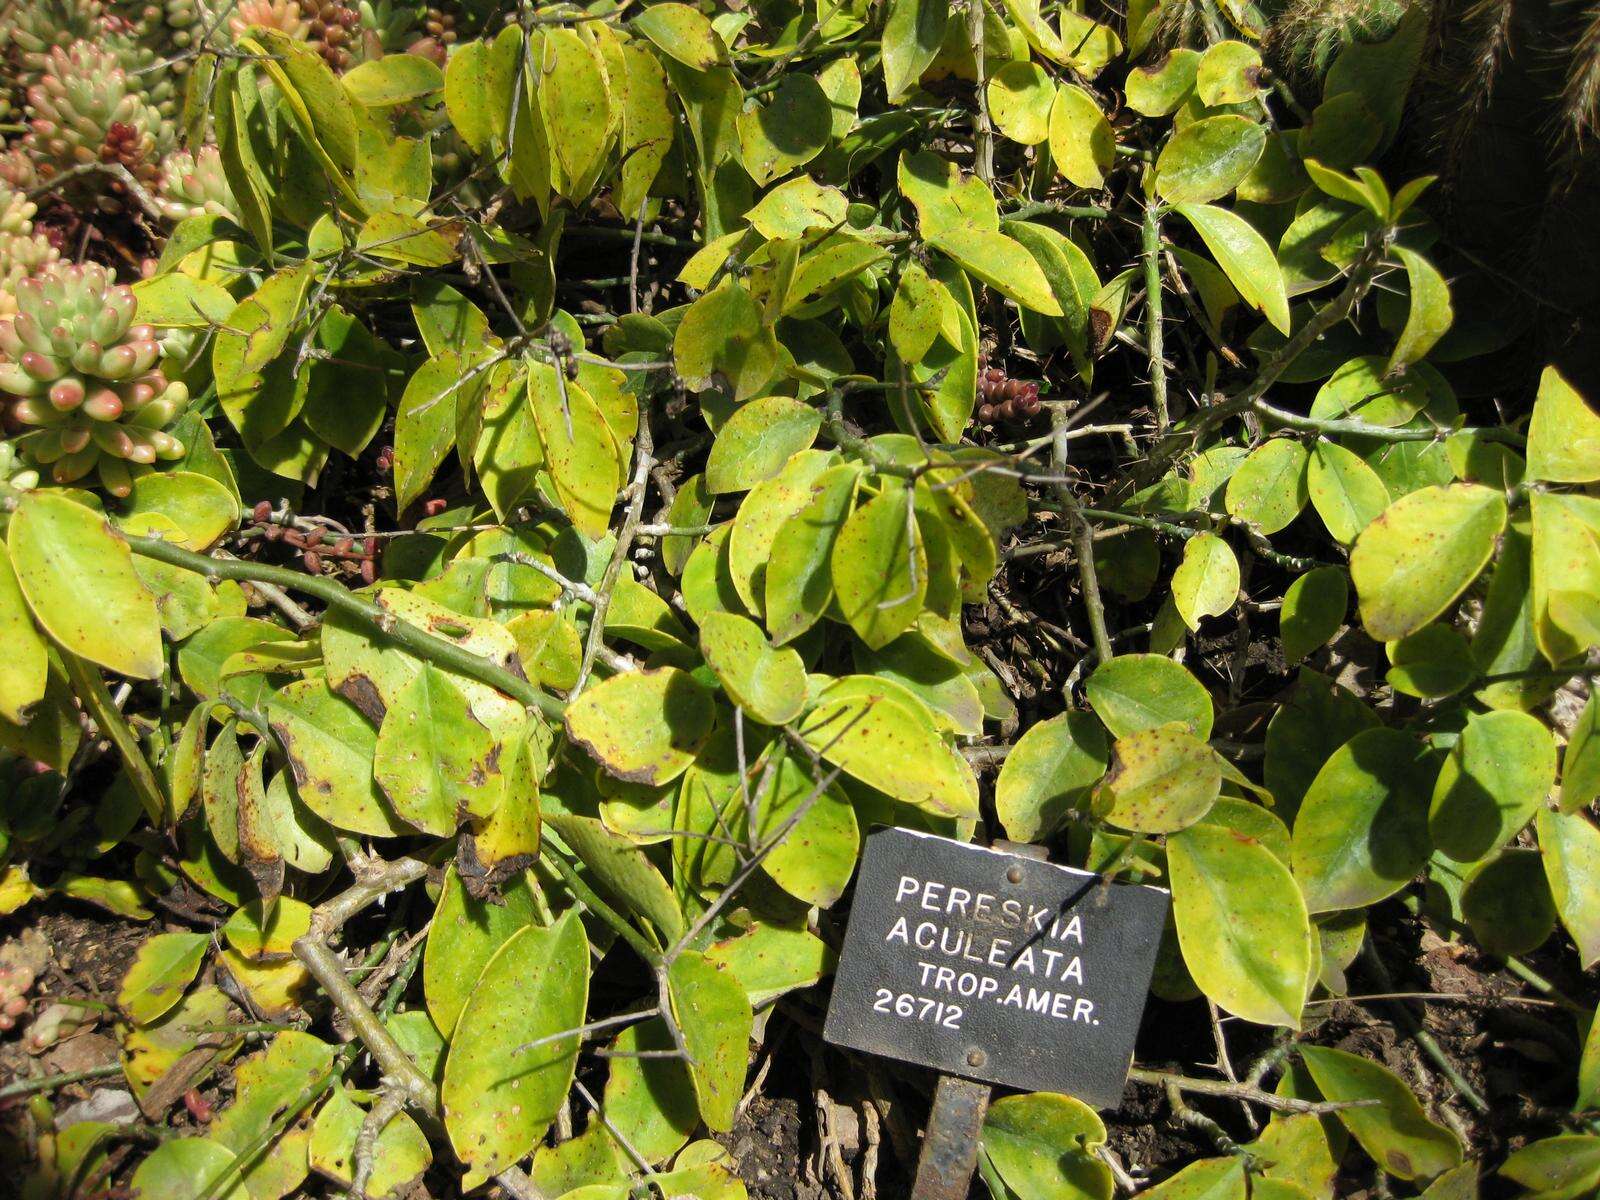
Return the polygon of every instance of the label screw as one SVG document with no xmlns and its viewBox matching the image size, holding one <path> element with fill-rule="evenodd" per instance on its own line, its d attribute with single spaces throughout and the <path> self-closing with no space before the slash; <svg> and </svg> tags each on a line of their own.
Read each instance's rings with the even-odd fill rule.
<svg viewBox="0 0 1600 1200">
<path fill-rule="evenodd" d="M 966 1057 L 966 1061 L 969 1066 L 975 1068 L 983 1067 L 987 1057 L 981 1049 L 973 1048 L 968 1053 Z"/>
<path fill-rule="evenodd" d="M 1023 873 L 1020 867 L 1014 865 L 1008 869 L 1006 876 L 1007 881 L 1013 885 L 1017 885 L 1021 883 L 1023 878 Z"/>
</svg>

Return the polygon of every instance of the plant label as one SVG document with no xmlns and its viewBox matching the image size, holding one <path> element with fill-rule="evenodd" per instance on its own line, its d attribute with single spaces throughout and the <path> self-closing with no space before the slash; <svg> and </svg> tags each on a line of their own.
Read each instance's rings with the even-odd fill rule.
<svg viewBox="0 0 1600 1200">
<path fill-rule="evenodd" d="M 1122 1095 L 1169 902 L 1167 891 L 1145 885 L 1115 884 L 1089 872 L 900 828 L 887 828 L 868 835 L 823 1036 L 833 1044 L 912 1062 L 943 1072 L 1025 1090 L 1064 1092 L 1098 1107 L 1116 1106 Z"/>
</svg>

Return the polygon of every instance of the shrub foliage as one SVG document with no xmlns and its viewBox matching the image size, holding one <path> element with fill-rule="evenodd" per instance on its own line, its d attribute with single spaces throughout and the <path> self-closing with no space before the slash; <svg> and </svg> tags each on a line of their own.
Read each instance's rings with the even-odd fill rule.
<svg viewBox="0 0 1600 1200">
<path fill-rule="evenodd" d="M 757 1043 L 815 1037 L 863 835 L 874 824 L 1048 845 L 1057 859 L 1173 891 L 1155 995 L 1215 1022 L 1220 1063 L 1136 1071 L 1212 1151 L 1164 1165 L 1151 1195 L 1329 1197 L 1357 1181 L 1433 1196 L 1475 1196 L 1480 1170 L 1546 1197 L 1588 1196 L 1600 1182 L 1600 1045 L 1589 995 L 1557 987 L 1600 960 L 1600 708 L 1584 699 L 1600 621 L 1600 419 L 1555 366 L 1487 394 L 1512 339 L 1428 204 L 1443 191 L 1403 147 L 1408 99 L 1429 45 L 1425 8 L 1314 15 L 1315 67 L 1262 61 L 1268 18 L 1250 4 L 827 3 L 554 5 L 24 0 L 4 35 L 14 139 L 0 166 L 0 747 L 0 909 L 18 930 L 60 897 L 146 924 L 108 1020 L 142 1120 L 38 1134 L 31 1196 L 63 1195 L 122 1170 L 140 1196 L 278 1199 L 319 1178 L 374 1198 L 429 1180 L 541 1197 L 745 1196 L 728 1150 Z M 1412 1079 L 1322 1032 L 1342 996 L 1385 988 L 1400 929 L 1422 928 L 1532 988 L 1569 1046 L 1556 1089 L 1508 1159 L 1460 1136 L 1458 1117 L 1487 1103 L 1408 1008 L 1395 1017 L 1421 1050 Z M 1131 1184 L 1099 1115 L 1069 1096 L 1011 1095 L 989 1111 L 979 1172 L 995 1198 L 1109 1197 Z M 21 1016 L 35 972 L 18 958 L 0 980 L 7 1021 Z M 198 1125 L 177 1100 L 216 1086 L 216 1114 Z"/>
</svg>

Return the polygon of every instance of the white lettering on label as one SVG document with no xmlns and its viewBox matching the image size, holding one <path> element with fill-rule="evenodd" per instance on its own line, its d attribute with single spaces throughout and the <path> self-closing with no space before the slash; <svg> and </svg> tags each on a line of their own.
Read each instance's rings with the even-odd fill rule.
<svg viewBox="0 0 1600 1200">
<path fill-rule="evenodd" d="M 1066 917 L 1058 910 L 906 874 L 899 878 L 894 901 L 924 912 L 962 918 L 960 922 L 1017 931 L 1013 937 L 991 936 L 929 920 L 913 921 L 904 914 L 897 917 L 883 940 L 1004 973 L 1028 975 L 1051 983 L 1084 985 L 1082 958 L 1057 947 L 1063 941 L 1084 945 L 1081 914 Z M 1032 983 L 1004 982 L 985 970 L 973 970 L 917 959 L 920 990 L 980 1000 L 1063 1021 L 1098 1026 L 1094 1002 L 1075 993 Z M 958 1028 L 961 1009 L 932 1000 L 879 988 L 877 1011 Z"/>
</svg>

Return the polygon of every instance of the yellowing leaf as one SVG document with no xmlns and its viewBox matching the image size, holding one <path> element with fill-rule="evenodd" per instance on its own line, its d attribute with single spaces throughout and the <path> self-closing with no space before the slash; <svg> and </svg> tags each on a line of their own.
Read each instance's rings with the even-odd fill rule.
<svg viewBox="0 0 1600 1200">
<path fill-rule="evenodd" d="M 921 612 L 928 585 L 928 558 L 922 535 L 913 514 L 911 488 L 894 479 L 886 479 L 883 491 L 852 514 L 837 534 L 831 553 L 831 571 L 834 590 L 843 615 L 868 648 L 881 648 L 907 629 Z"/>
<path fill-rule="evenodd" d="M 604 536 L 625 468 L 615 439 L 602 413 L 587 391 L 575 381 L 564 381 L 554 366 L 533 362 L 528 369 L 528 400 L 543 448 L 545 463 L 564 511 L 579 531 L 592 538 Z"/>
<path fill-rule="evenodd" d="M 1167 838 L 1167 858 L 1173 893 L 1173 916 L 1186 964 L 1203 991 L 1224 1010 L 1256 1023 L 1298 1027 L 1311 967 L 1309 948 L 1310 926 L 1302 896 L 1287 866 L 1260 842 L 1230 829 L 1200 824 Z"/>
<path fill-rule="evenodd" d="M 1212 255 L 1244 300 L 1265 315 L 1273 327 L 1287 335 L 1291 328 L 1288 300 L 1283 275 L 1270 247 L 1260 233 L 1236 213 L 1207 204 L 1181 203 L 1174 207 L 1193 226 Z"/>
<path fill-rule="evenodd" d="M 666 784 L 687 769 L 701 744 L 712 730 L 713 708 L 710 694 L 688 674 L 674 667 L 648 671 L 625 672 L 586 689 L 565 711 L 567 733 L 613 775 L 623 780 L 654 785 Z"/>
<path fill-rule="evenodd" d="M 1035 145 L 1045 141 L 1050 135 L 1051 111 L 1056 97 L 1049 74 L 1032 62 L 1011 62 L 1000 68 L 988 81 L 987 94 L 990 115 L 998 129 L 1006 138 L 1023 145 Z"/>
<path fill-rule="evenodd" d="M 1529 477 L 1553 482 L 1584 483 L 1600 479 L 1600 417 L 1555 367 L 1546 367 L 1541 374 L 1537 396 L 1528 428 L 1527 469 Z"/>
<path fill-rule="evenodd" d="M 1048 316 L 1062 316 L 1062 311 L 1045 276 L 1027 250 L 1018 242 L 1004 234 L 973 228 L 947 230 L 929 239 L 930 245 L 951 257 L 967 272 L 995 289 L 1024 308 Z"/>
<path fill-rule="evenodd" d="M 1214 751 L 1176 723 L 1140 730 L 1118 738 L 1112 747 L 1111 767 L 1096 789 L 1094 811 L 1112 826 L 1136 832 L 1169 833 L 1189 827 L 1205 816 L 1221 790 L 1221 766 Z"/>
<path fill-rule="evenodd" d="M 1385 374 L 1401 373 L 1408 366 L 1422 359 L 1449 329 L 1453 320 L 1450 290 L 1442 275 L 1427 259 L 1415 251 L 1398 244 L 1393 248 L 1404 264 L 1410 287 L 1410 302 L 1406 322 L 1388 361 Z"/>
<path fill-rule="evenodd" d="M 877 694 L 842 695 L 834 700 L 827 696 L 801 721 L 801 735 L 824 759 L 851 776 L 911 806 L 942 816 L 971 817 L 978 815 L 977 783 L 965 759 L 937 735 L 928 719 L 879 689 Z"/>
<path fill-rule="evenodd" d="M 1057 170 L 1076 186 L 1099 189 L 1115 158 L 1115 135 L 1108 121 L 1093 98 L 1083 89 L 1071 83 L 1058 87 L 1050 112 L 1048 135 L 1051 158 Z"/>
<path fill-rule="evenodd" d="M 156 601 L 136 576 L 127 544 L 112 532 L 102 515 L 55 492 L 44 491 L 25 494 L 10 520 L 6 541 L 15 578 L 39 625 L 66 650 L 103 667 L 134 678 L 151 679 L 161 674 L 164 660 Z"/>
<path fill-rule="evenodd" d="M 1240 578 L 1238 561 L 1229 545 L 1215 534 L 1204 532 L 1191 537 L 1185 544 L 1183 560 L 1172 576 L 1172 599 L 1180 615 L 1191 630 L 1198 630 L 1202 617 L 1222 615 L 1232 609 L 1239 596 Z"/>
<path fill-rule="evenodd" d="M 459 1158 L 469 1167 L 462 1187 L 470 1190 L 530 1152 L 558 1113 L 572 1081 L 580 1034 L 551 1037 L 583 1024 L 588 992 L 588 944 L 575 908 L 548 927 L 526 926 L 510 937 L 487 963 L 459 1019 L 446 1061 L 440 1096 L 446 1130 Z"/>
<path fill-rule="evenodd" d="M 701 624 L 700 645 L 707 664 L 719 679 L 730 699 L 758 721 L 779 726 L 798 716 L 806 698 L 805 667 L 798 653 L 789 649 L 774 650 L 756 624 L 732 613 L 711 613 Z"/>
<path fill-rule="evenodd" d="M 1171 203 L 1204 203 L 1226 196 L 1248 175 L 1260 158 L 1266 143 L 1266 130 L 1259 124 L 1243 116 L 1224 114 L 1200 119 L 1182 127 L 1163 147 L 1156 164 L 1156 186 L 1158 194 Z"/>
<path fill-rule="evenodd" d="M 1369 634 L 1380 642 L 1402 638 L 1434 620 L 1471 584 L 1492 555 L 1496 539 L 1506 522 L 1506 504 L 1503 492 L 1476 485 L 1456 484 L 1423 488 L 1399 499 L 1361 532 L 1350 555 L 1350 574 L 1358 595 L 1363 622 Z"/>
<path fill-rule="evenodd" d="M 1383 1065 L 1331 1047 L 1302 1046 L 1299 1052 L 1323 1096 L 1332 1101 L 1380 1100 L 1378 1107 L 1342 1108 L 1337 1115 L 1366 1153 L 1386 1172 L 1404 1180 L 1429 1179 L 1459 1164 L 1463 1155 L 1460 1141 L 1454 1133 L 1429 1119 L 1406 1084 Z"/>
</svg>

